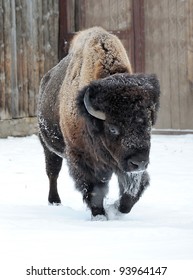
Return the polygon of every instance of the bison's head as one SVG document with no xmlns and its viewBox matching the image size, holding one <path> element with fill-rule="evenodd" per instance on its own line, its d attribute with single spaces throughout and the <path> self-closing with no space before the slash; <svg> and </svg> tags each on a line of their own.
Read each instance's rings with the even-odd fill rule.
<svg viewBox="0 0 193 280">
<path fill-rule="evenodd" d="M 151 127 L 155 124 L 159 103 L 159 98 L 160 92 L 159 83 L 155 75 L 150 75 L 138 74 L 130 75 L 126 74 L 115 74 L 103 79 L 94 81 L 80 91 L 77 104 L 81 115 L 85 118 L 87 130 L 92 141 L 94 149 L 96 150 L 99 157 L 105 163 L 116 169 L 126 172 L 132 172 L 141 171 L 147 168 L 149 161 Z"/>
</svg>

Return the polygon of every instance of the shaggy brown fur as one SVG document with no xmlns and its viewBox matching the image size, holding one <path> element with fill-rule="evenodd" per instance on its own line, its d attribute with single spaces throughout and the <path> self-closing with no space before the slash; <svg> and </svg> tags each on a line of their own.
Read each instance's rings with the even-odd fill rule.
<svg viewBox="0 0 193 280">
<path fill-rule="evenodd" d="M 73 40 L 68 55 L 45 75 L 41 81 L 38 114 L 40 140 L 44 148 L 46 161 L 46 170 L 50 182 L 49 203 L 61 203 L 57 190 L 57 178 L 62 165 L 62 158 L 66 157 L 69 167 L 70 173 L 78 190 L 82 192 L 84 200 L 90 208 L 93 216 L 104 213 L 103 201 L 108 188 L 108 183 L 113 172 L 117 174 L 120 188 L 119 211 L 128 213 L 139 198 L 149 182 L 149 177 L 145 170 L 148 164 L 149 157 L 151 125 L 155 123 L 159 102 L 159 83 L 154 75 L 133 75 L 130 63 L 125 50 L 118 38 L 98 26 L 78 33 Z M 98 119 L 89 113 L 84 102 L 84 96 L 89 93 L 91 106 L 105 114 L 106 120 Z"/>
<path fill-rule="evenodd" d="M 92 81 L 95 80 L 106 77 L 115 73 L 122 73 L 126 72 L 130 73 L 132 72 L 130 63 L 127 56 L 126 52 L 118 38 L 99 27 L 96 27 L 83 31 L 76 35 L 72 43 L 72 45 L 69 51 L 70 60 L 60 92 L 60 125 L 64 135 L 67 140 L 70 141 L 73 146 L 81 145 L 80 141 L 82 140 L 81 133 L 83 124 L 82 121 L 77 113 L 76 102 L 76 97 L 79 90 Z M 72 136 L 72 131 L 76 131 L 76 135 Z"/>
</svg>

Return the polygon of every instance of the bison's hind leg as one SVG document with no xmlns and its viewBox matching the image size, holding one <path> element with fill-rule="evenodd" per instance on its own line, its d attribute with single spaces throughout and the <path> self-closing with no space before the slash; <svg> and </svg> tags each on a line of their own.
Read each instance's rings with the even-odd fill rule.
<svg viewBox="0 0 193 280">
<path fill-rule="evenodd" d="M 57 182 L 58 176 L 62 166 L 62 163 L 63 159 L 54 153 L 49 150 L 45 145 L 43 145 L 44 149 L 46 166 L 46 172 L 49 179 L 49 191 L 48 200 L 49 204 L 54 204 L 58 205 L 62 203 L 61 202 L 58 192 L 57 187 Z"/>
</svg>

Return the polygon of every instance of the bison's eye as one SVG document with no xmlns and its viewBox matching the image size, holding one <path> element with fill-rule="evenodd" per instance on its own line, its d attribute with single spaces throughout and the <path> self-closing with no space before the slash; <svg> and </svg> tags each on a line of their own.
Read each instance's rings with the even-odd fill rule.
<svg viewBox="0 0 193 280">
<path fill-rule="evenodd" d="M 118 128 L 119 127 L 117 127 L 113 125 L 109 125 L 109 130 L 111 134 L 115 135 L 119 135 L 120 133 L 120 132 Z"/>
</svg>

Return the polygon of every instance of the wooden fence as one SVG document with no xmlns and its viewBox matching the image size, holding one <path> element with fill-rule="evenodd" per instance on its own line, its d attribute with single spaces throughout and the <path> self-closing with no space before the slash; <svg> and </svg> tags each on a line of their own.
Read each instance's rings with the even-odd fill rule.
<svg viewBox="0 0 193 280">
<path fill-rule="evenodd" d="M 161 99 L 161 106 L 158 121 L 156 128 L 160 130 L 193 130 L 193 0 L 72 0 L 0 0 L 0 136 L 26 134 L 28 127 L 32 133 L 35 122 L 37 98 L 40 79 L 44 73 L 57 63 L 58 59 L 65 55 L 66 47 L 75 32 L 96 25 L 100 25 L 117 35 L 122 41 L 132 62 L 134 70 L 140 72 L 156 73 L 160 81 L 162 94 Z"/>
<path fill-rule="evenodd" d="M 44 73 L 57 63 L 58 59 L 58 8 L 58 1 L 46 0 L 0 0 L 0 131 L 0 135 L 6 135 L 6 120 L 9 127 L 11 124 L 10 120 L 18 120 L 36 116 L 37 98 L 40 80 Z M 13 130 L 17 128 L 17 122 L 14 122 Z M 18 134 L 18 131 L 12 131 L 12 134 Z M 10 127 L 7 129 L 10 131 Z"/>
<path fill-rule="evenodd" d="M 61 49 L 65 40 L 67 46 L 73 32 L 96 25 L 100 25 L 117 35 L 125 46 L 133 67 L 136 72 L 156 73 L 160 81 L 161 87 L 161 103 L 158 121 L 156 127 L 158 131 L 180 132 L 193 132 L 193 0 L 100 0 L 96 1 L 92 0 L 60 0 L 61 7 L 59 11 L 65 11 L 65 17 L 60 17 L 61 35 Z"/>
<path fill-rule="evenodd" d="M 144 34 L 142 26 L 144 25 L 144 20 L 143 13 L 141 13 L 143 5 L 143 0 L 67 0 L 59 0 L 60 6 L 59 12 L 60 12 L 59 56 L 61 58 L 66 55 L 70 41 L 75 33 L 75 32 L 94 26 L 100 26 L 119 37 L 125 47 L 134 69 L 139 72 L 144 71 Z"/>
<path fill-rule="evenodd" d="M 153 72 L 157 74 L 160 80 L 162 94 L 161 97 L 161 106 L 157 126 L 158 129 L 188 130 L 186 129 L 193 130 L 193 0 L 163 0 L 159 1 L 155 0 L 144 0 L 145 36 L 145 72 Z"/>
</svg>

